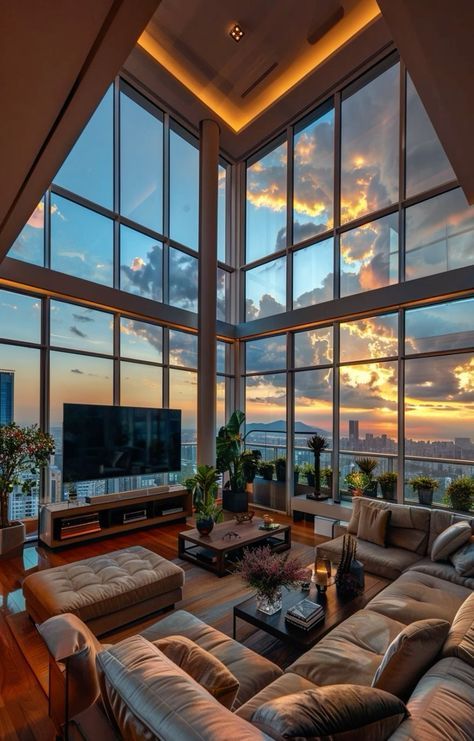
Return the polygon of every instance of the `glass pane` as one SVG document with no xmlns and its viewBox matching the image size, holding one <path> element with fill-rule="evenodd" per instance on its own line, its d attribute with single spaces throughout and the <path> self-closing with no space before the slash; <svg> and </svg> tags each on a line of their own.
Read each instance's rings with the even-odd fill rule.
<svg viewBox="0 0 474 741">
<path fill-rule="evenodd" d="M 220 164 L 218 167 L 218 224 L 217 249 L 218 259 L 223 262 L 227 262 L 226 247 L 226 228 L 227 194 L 227 182 L 228 176 L 227 169 Z"/>
<path fill-rule="evenodd" d="M 27 425 L 39 423 L 40 404 L 40 350 L 11 345 L 0 344 L 0 424 L 6 424 L 12 420 L 22 425 Z"/>
<path fill-rule="evenodd" d="M 174 240 L 193 249 L 198 251 L 199 203 L 199 149 L 171 129 L 170 137 L 170 237 Z"/>
<path fill-rule="evenodd" d="M 332 363 L 333 357 L 333 327 L 325 327 L 301 332 L 295 333 L 294 340 L 295 367 L 302 367 L 322 365 Z"/>
<path fill-rule="evenodd" d="M 162 327 L 156 325 L 122 317 L 120 321 L 120 353 L 122 357 L 126 357 L 153 362 L 162 362 L 162 352 L 163 332 Z"/>
<path fill-rule="evenodd" d="M 246 262 L 251 262 L 286 246 L 286 214 L 287 192 L 287 146 L 285 142 L 247 168 L 247 198 L 246 221 Z"/>
<path fill-rule="evenodd" d="M 185 309 L 194 312 L 198 312 L 198 260 L 195 258 L 176 249 L 169 247 L 169 301 L 170 305 Z"/>
<path fill-rule="evenodd" d="M 246 283 L 246 317 L 247 321 L 284 312 L 286 308 L 286 258 L 279 258 L 247 271 L 245 275 Z"/>
<path fill-rule="evenodd" d="M 163 126 L 159 111 L 154 115 L 122 92 L 120 96 L 121 131 L 120 152 L 120 187 L 120 209 L 122 214 L 134 221 L 158 232 L 163 232 Z"/>
<path fill-rule="evenodd" d="M 334 162 L 334 109 L 332 109 L 308 125 L 294 136 L 294 184 L 293 207 L 293 243 L 297 243 L 332 228 L 333 224 Z"/>
<path fill-rule="evenodd" d="M 407 75 L 406 146 L 406 196 L 409 197 L 455 179 L 455 175 L 418 94 L 409 75 Z"/>
<path fill-rule="evenodd" d="M 406 209 L 406 280 L 412 279 L 470 265 L 474 262 L 474 242 L 473 238 L 474 222 L 474 207 L 469 206 L 461 189 L 456 189 Z"/>
<path fill-rule="evenodd" d="M 380 316 L 367 318 L 357 321 L 340 324 L 340 358 L 342 362 L 374 359 L 378 358 L 396 356 L 398 351 L 398 314 Z"/>
<path fill-rule="evenodd" d="M 341 223 L 345 223 L 398 201 L 399 158 L 399 64 L 396 64 L 344 100 L 342 104 L 341 161 Z"/>
<path fill-rule="evenodd" d="M 278 457 L 277 448 L 286 446 L 286 436 L 285 432 L 286 428 L 286 405 L 287 393 L 285 373 L 252 376 L 245 378 L 246 388 L 246 431 L 253 430 L 251 438 L 248 442 L 259 447 L 264 446 L 265 450 L 265 458 L 273 458 Z"/>
<path fill-rule="evenodd" d="M 405 457 L 404 496 L 404 501 L 418 504 L 419 501 L 417 492 L 414 492 L 412 487 L 409 483 L 410 479 L 420 475 L 434 477 L 438 482 L 438 488 L 433 491 L 433 504 L 437 507 L 446 507 L 447 505 L 444 499 L 447 488 L 453 479 L 463 476 L 474 478 L 474 465 L 468 463 L 464 464 L 458 463 L 450 463 L 428 458 L 415 460 Z M 460 438 L 456 440 L 469 442 L 469 446 L 467 451 L 462 447 L 456 446 L 457 453 L 467 452 L 466 458 L 474 459 L 474 451 L 470 439 Z M 457 458 L 465 456 L 456 454 Z"/>
<path fill-rule="evenodd" d="M 333 239 L 329 239 L 299 250 L 293 253 L 293 308 L 295 309 L 333 299 L 333 284 L 334 266 Z"/>
<path fill-rule="evenodd" d="M 50 423 L 52 434 L 55 427 L 62 428 L 63 412 L 63 403 L 113 404 L 113 361 L 106 359 L 53 351 L 50 354 Z"/>
<path fill-rule="evenodd" d="M 217 296 L 216 315 L 218 320 L 227 321 L 227 308 L 230 289 L 230 274 L 226 271 L 219 268 L 217 270 Z"/>
<path fill-rule="evenodd" d="M 226 392 L 226 379 L 217 375 L 216 382 L 216 433 L 226 422 L 225 404 Z"/>
<path fill-rule="evenodd" d="M 197 373 L 183 370 L 169 369 L 170 398 L 169 407 L 175 409 L 180 409 L 182 413 L 182 445 L 181 468 L 178 478 L 181 482 L 194 473 L 194 468 L 196 463 L 197 443 Z"/>
<path fill-rule="evenodd" d="M 325 437 L 332 448 L 332 442 L 333 374 L 332 369 L 319 369 L 317 370 L 302 371 L 295 373 L 295 435 L 297 435 L 298 445 L 309 450 L 306 446 L 306 436 L 317 432 Z M 314 462 L 305 456 L 303 462 Z"/>
<path fill-rule="evenodd" d="M 217 373 L 227 373 L 232 372 L 229 370 L 230 366 L 230 355 L 231 345 L 228 343 L 220 341 L 217 341 L 216 346 L 216 369 Z"/>
<path fill-rule="evenodd" d="M 396 283 L 398 279 L 398 214 L 391 214 L 387 216 L 344 233 L 340 236 L 341 272 L 341 282 L 340 295 L 345 296 L 367 291 Z"/>
<path fill-rule="evenodd" d="M 0 289 L 0 338 L 37 343 L 41 342 L 40 341 L 41 308 L 42 304 L 40 299 L 22 294 Z M 4 366 L 0 357 L 0 367 Z"/>
<path fill-rule="evenodd" d="M 431 458 L 465 458 L 474 461 L 473 429 L 474 409 L 474 355 L 464 354 L 457 354 L 435 358 L 422 358 L 406 360 L 405 366 L 405 454 Z"/>
<path fill-rule="evenodd" d="M 154 366 L 122 361 L 120 364 L 120 392 L 121 404 L 125 406 L 132 406 L 158 408 L 162 407 L 162 368 Z"/>
<path fill-rule="evenodd" d="M 120 286 L 121 290 L 152 299 L 156 301 L 163 301 L 163 248 L 162 243 L 127 227 L 121 226 L 120 233 Z"/>
<path fill-rule="evenodd" d="M 253 372 L 273 370 L 281 370 L 286 368 L 286 335 L 278 335 L 271 337 L 245 342 L 246 364 L 246 372 Z"/>
<path fill-rule="evenodd" d="M 198 362 L 198 336 L 176 330 L 169 330 L 169 360 L 170 364 L 190 368 L 197 368 Z"/>
<path fill-rule="evenodd" d="M 54 179 L 54 183 L 81 196 L 110 209 L 113 209 L 113 86 L 110 87 L 81 134 L 61 168 Z"/>
<path fill-rule="evenodd" d="M 68 200 L 52 194 L 51 199 L 51 269 L 108 286 L 113 286 L 113 221 Z"/>
<path fill-rule="evenodd" d="M 405 315 L 405 352 L 409 354 L 466 348 L 474 346 L 474 332 L 472 318 L 474 314 L 474 298 L 423 307 L 416 309 L 408 310 Z"/>
<path fill-rule="evenodd" d="M 50 331 L 51 345 L 98 353 L 113 354 L 113 315 L 105 312 L 93 310 L 83 306 L 52 300 L 51 305 L 50 319 L 51 327 Z"/>
<path fill-rule="evenodd" d="M 32 264 L 44 266 L 44 199 L 42 199 L 31 215 L 28 221 L 11 247 L 8 253 L 8 257 L 25 261 Z"/>
</svg>

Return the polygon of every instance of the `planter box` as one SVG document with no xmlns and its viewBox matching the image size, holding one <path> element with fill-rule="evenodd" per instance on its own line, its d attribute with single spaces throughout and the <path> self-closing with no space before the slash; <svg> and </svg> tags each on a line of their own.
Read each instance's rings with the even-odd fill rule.
<svg viewBox="0 0 474 741">
<path fill-rule="evenodd" d="M 0 528 L 0 556 L 7 555 L 12 555 L 17 551 L 21 550 L 25 541 L 25 525 L 21 522 L 16 522 L 6 528 Z"/>
<path fill-rule="evenodd" d="M 248 495 L 246 491 L 238 492 L 234 492 L 224 489 L 222 493 L 222 503 L 223 509 L 235 513 L 245 512 L 248 511 Z"/>
</svg>

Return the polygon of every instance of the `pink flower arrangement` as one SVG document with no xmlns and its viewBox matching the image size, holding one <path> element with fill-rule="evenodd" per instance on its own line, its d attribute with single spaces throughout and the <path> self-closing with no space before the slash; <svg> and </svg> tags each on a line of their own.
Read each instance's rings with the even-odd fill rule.
<svg viewBox="0 0 474 741">
<path fill-rule="evenodd" d="M 279 554 L 272 552 L 270 546 L 264 546 L 253 549 L 245 549 L 242 560 L 238 564 L 236 570 L 247 584 L 271 600 L 282 586 L 297 587 L 306 577 L 306 569 L 299 559 L 289 559 L 289 554 Z"/>
</svg>

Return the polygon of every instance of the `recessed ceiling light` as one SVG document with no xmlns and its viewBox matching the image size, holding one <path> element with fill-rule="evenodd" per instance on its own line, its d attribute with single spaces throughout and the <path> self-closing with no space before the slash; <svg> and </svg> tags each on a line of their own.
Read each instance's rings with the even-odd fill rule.
<svg viewBox="0 0 474 741">
<path fill-rule="evenodd" d="M 229 33 L 232 38 L 233 38 L 235 42 L 239 42 L 242 38 L 244 34 L 244 32 L 239 24 L 235 24 L 231 29 Z"/>
</svg>

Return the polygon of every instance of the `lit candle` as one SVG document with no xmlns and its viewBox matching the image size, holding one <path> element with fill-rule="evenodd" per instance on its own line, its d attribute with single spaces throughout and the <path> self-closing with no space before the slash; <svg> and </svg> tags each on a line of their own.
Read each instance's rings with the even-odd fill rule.
<svg viewBox="0 0 474 741">
<path fill-rule="evenodd" d="M 325 566 L 318 566 L 316 573 L 316 584 L 322 587 L 327 587 L 328 581 L 328 577 L 327 570 Z"/>
</svg>

